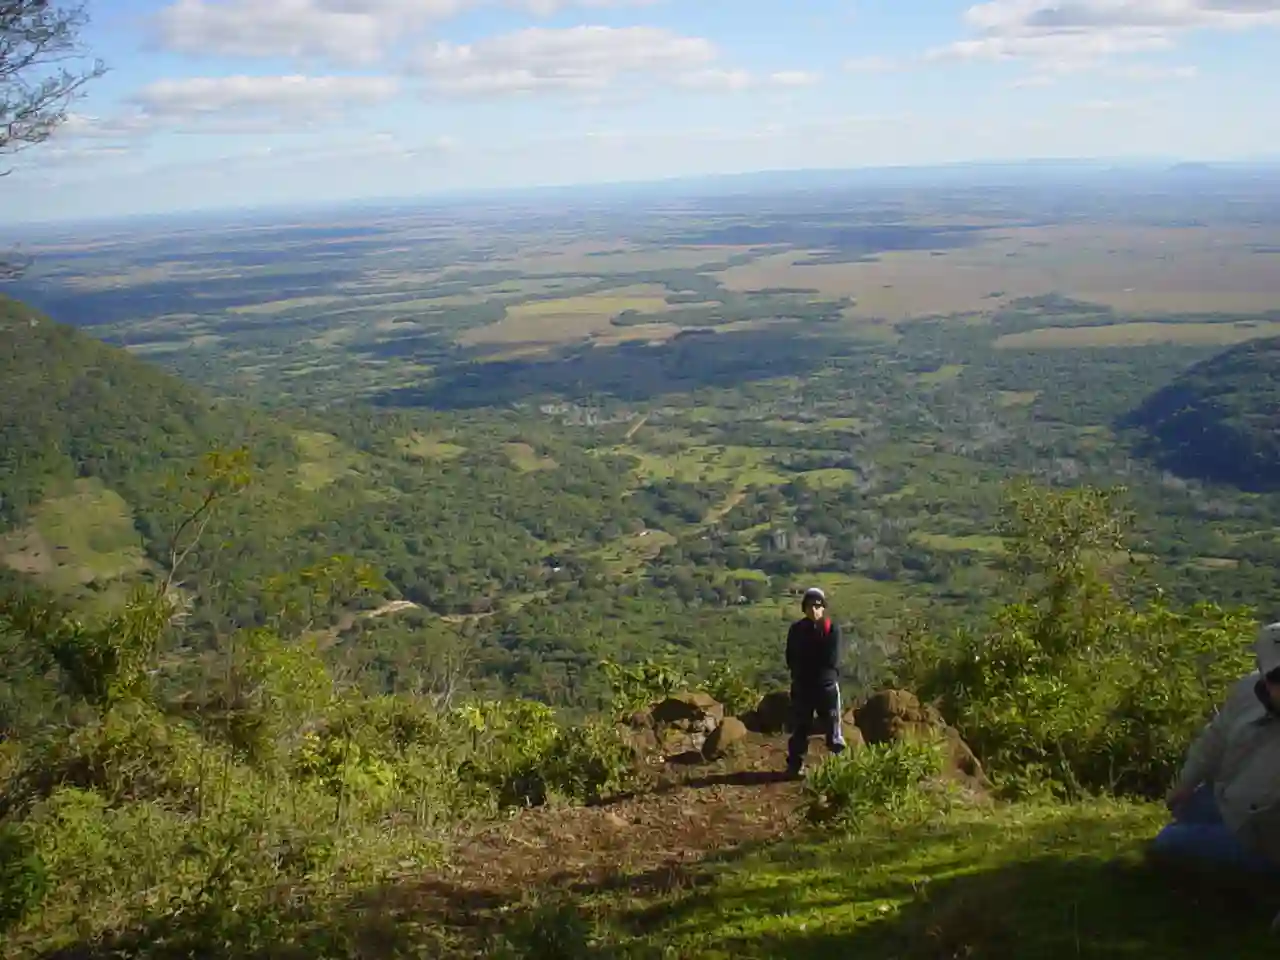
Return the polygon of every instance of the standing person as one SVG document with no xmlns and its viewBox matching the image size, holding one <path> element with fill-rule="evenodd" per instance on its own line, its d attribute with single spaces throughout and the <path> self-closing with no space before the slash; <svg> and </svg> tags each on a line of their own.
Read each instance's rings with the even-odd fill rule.
<svg viewBox="0 0 1280 960">
<path fill-rule="evenodd" d="M 820 718 L 828 749 L 836 755 L 846 749 L 841 727 L 842 708 L 839 681 L 842 638 L 840 627 L 827 616 L 825 593 L 814 586 L 806 591 L 801 600 L 802 617 L 791 625 L 787 635 L 786 662 L 791 675 L 792 734 L 789 741 L 787 771 L 789 776 L 798 777 L 802 772 L 815 712 Z"/>
</svg>

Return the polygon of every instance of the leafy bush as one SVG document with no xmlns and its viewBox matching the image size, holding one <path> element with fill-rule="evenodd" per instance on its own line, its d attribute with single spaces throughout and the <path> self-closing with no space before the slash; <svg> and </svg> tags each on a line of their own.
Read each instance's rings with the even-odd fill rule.
<svg viewBox="0 0 1280 960">
<path fill-rule="evenodd" d="M 520 916 L 502 938 L 503 942 L 496 956 L 513 960 L 586 960 L 605 956 L 592 924 L 576 905 L 566 902 L 556 902 L 540 906 Z"/>
<path fill-rule="evenodd" d="M 737 668 L 726 662 L 720 661 L 713 664 L 705 680 L 698 685 L 698 689 L 710 695 L 724 706 L 726 715 L 739 716 L 749 711 L 759 703 L 761 696 L 760 690 L 748 682 Z"/>
<path fill-rule="evenodd" d="M 109 802 L 166 798 L 181 805 L 198 801 L 202 781 L 218 764 L 219 750 L 209 746 L 188 726 L 170 721 L 146 703 L 124 702 L 84 725 L 46 739 L 26 752 L 13 776 L 0 789 L 0 817 L 23 812 L 61 786 L 73 786 L 98 792 Z"/>
<path fill-rule="evenodd" d="M 1115 568 L 1129 522 L 1112 495 L 1093 490 L 1045 491 L 1022 486 L 1011 495 L 1009 523 L 1011 568 L 1023 598 L 996 610 L 985 629 L 959 632 L 944 643 L 916 631 L 904 641 L 896 666 L 899 681 L 906 680 L 925 697 L 936 700 L 982 760 L 988 772 L 1010 794 L 1050 791 L 1074 797 L 1097 791 L 1156 796 L 1162 793 L 1181 765 L 1190 742 L 1221 701 L 1230 685 L 1252 668 L 1249 646 L 1256 625 L 1249 614 L 1204 603 L 1182 613 L 1169 608 L 1157 592 L 1155 601 L 1142 608 L 1124 599 Z"/>
<path fill-rule="evenodd" d="M 551 707 L 532 701 L 492 701 L 466 705 L 457 710 L 472 733 L 474 754 L 462 767 L 461 776 L 491 788 L 500 807 L 539 806 L 554 797 L 580 801 L 591 800 L 626 783 L 635 755 L 613 727 L 605 724 L 591 723 L 561 728 Z"/>
<path fill-rule="evenodd" d="M 46 895 L 48 887 L 48 872 L 27 828 L 20 824 L 0 824 L 0 934 L 15 926 L 40 905 Z"/>
<path fill-rule="evenodd" d="M 547 792 L 555 796 L 580 803 L 593 801 L 625 787 L 631 781 L 636 757 L 630 745 L 623 741 L 614 727 L 599 723 L 589 723 L 563 728 L 552 744 L 541 766 Z"/>
<path fill-rule="evenodd" d="M 806 778 L 803 791 L 806 816 L 812 820 L 851 823 L 868 816 L 910 817 L 936 810 L 939 793 L 926 788 L 928 781 L 938 778 L 943 768 L 943 748 L 938 742 L 905 740 L 867 746 L 825 758 Z"/>
<path fill-rule="evenodd" d="M 625 717 L 638 711 L 648 709 L 656 703 L 685 688 L 687 684 L 686 673 L 671 663 L 647 659 L 631 666 L 625 666 L 610 660 L 601 661 L 601 666 L 607 678 L 611 693 L 611 709 L 615 717 Z"/>
</svg>

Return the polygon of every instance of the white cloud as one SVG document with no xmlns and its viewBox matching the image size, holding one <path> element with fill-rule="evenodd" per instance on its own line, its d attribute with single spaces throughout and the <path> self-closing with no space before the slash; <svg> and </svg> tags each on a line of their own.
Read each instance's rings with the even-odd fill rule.
<svg viewBox="0 0 1280 960">
<path fill-rule="evenodd" d="M 702 38 L 682 36 L 666 29 L 647 27 L 614 28 L 599 26 L 582 26 L 564 29 L 532 28 L 461 45 L 442 42 L 425 51 L 415 64 L 436 92 L 451 94 L 492 95 L 528 93 L 541 90 L 589 92 L 603 90 L 623 75 L 675 76 L 714 62 L 718 54 L 713 44 Z"/>
<path fill-rule="evenodd" d="M 810 86 L 816 84 L 819 79 L 818 74 L 806 71 L 796 71 L 782 71 L 773 73 L 768 77 L 771 84 L 782 87 L 795 87 Z"/>
<path fill-rule="evenodd" d="M 507 0 L 507 6 L 541 16 L 550 16 L 566 8 L 576 7 L 588 9 L 603 9 L 650 6 L 661 2 L 661 0 Z"/>
<path fill-rule="evenodd" d="M 705 69 L 682 74 L 676 79 L 679 85 L 690 89 L 735 91 L 749 89 L 755 82 L 755 77 L 747 70 Z"/>
<path fill-rule="evenodd" d="M 716 69 L 712 68 L 685 73 L 675 79 L 679 86 L 691 89 L 714 91 L 739 91 L 766 88 L 795 88 L 814 85 L 819 79 L 819 74 L 803 71 L 780 71 L 758 77 L 745 70 Z"/>
<path fill-rule="evenodd" d="M 1280 0 L 992 0 L 969 7 L 964 18 L 978 35 L 930 52 L 931 59 L 1032 59 L 1072 69 L 1118 55 L 1166 49 L 1173 46 L 1180 34 L 1194 29 L 1242 29 L 1280 25 Z"/>
<path fill-rule="evenodd" d="M 540 16 L 548 16 L 570 7 L 593 9 L 645 6 L 660 0 L 224 0 L 177 0 L 155 16 L 155 38 L 162 47 L 181 53 L 204 56 L 277 57 L 355 65 L 375 63 L 400 41 L 413 38 L 430 23 L 448 19 L 469 9 L 494 3 Z"/>
<path fill-rule="evenodd" d="M 64 142 L 87 141 L 139 142 L 159 133 L 236 135 L 243 134 L 275 134 L 316 129 L 348 111 L 387 100 L 398 93 L 398 81 L 385 77 L 317 76 L 232 76 L 164 79 L 145 86 L 128 99 L 129 108 L 105 117 L 71 113 L 54 134 L 56 140 Z"/>
<path fill-rule="evenodd" d="M 1101 66 L 1092 63 L 1069 60 L 1039 64 L 1042 71 L 1017 80 L 1011 85 L 1015 89 L 1045 87 L 1053 85 L 1061 78 L 1087 69 L 1094 76 L 1102 76 L 1112 79 L 1134 83 L 1164 83 L 1193 80 L 1199 77 L 1199 69 L 1192 65 L 1172 66 L 1138 63 L 1113 66 Z"/>
<path fill-rule="evenodd" d="M 132 138 L 150 132 L 152 127 L 151 119 L 139 112 L 129 113 L 104 118 L 85 114 L 68 113 L 64 122 L 55 131 L 54 136 L 55 140 L 120 140 Z"/>
<path fill-rule="evenodd" d="M 1115 69 L 1108 72 L 1118 78 L 1138 82 L 1159 82 L 1175 80 L 1188 80 L 1195 79 L 1200 75 L 1197 67 L 1192 65 L 1182 66 L 1164 66 L 1141 64 L 1135 64 Z"/>
<path fill-rule="evenodd" d="M 241 113 L 300 115 L 326 114 L 355 105 L 376 103 L 393 97 L 398 91 L 398 84 L 393 78 L 353 76 L 241 76 L 201 77 L 161 80 L 144 87 L 134 98 L 147 115 L 159 118 L 190 119 L 214 114 Z"/>
</svg>

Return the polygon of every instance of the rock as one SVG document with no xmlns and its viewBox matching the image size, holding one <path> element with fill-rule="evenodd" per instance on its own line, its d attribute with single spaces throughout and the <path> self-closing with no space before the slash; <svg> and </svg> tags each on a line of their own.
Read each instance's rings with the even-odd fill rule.
<svg viewBox="0 0 1280 960">
<path fill-rule="evenodd" d="M 764 695 L 756 707 L 742 718 L 748 729 L 753 732 L 772 735 L 784 732 L 789 729 L 791 708 L 790 697 L 788 691 L 775 691 Z"/>
<path fill-rule="evenodd" d="M 846 750 L 853 751 L 865 747 L 866 741 L 860 729 L 854 723 L 842 723 L 842 732 L 846 745 Z"/>
<path fill-rule="evenodd" d="M 900 690 L 887 690 L 876 693 L 854 711 L 855 724 L 861 730 L 867 743 L 878 744 L 905 739 L 911 736 L 930 736 L 946 726 L 936 708 L 922 704 L 914 694 Z"/>
<path fill-rule="evenodd" d="M 741 719 L 734 717 L 726 717 L 707 738 L 703 747 L 703 756 L 709 760 L 719 759 L 738 749 L 748 734 L 747 728 Z"/>
<path fill-rule="evenodd" d="M 700 731 L 692 732 L 675 727 L 662 727 L 658 735 L 659 751 L 668 758 L 677 754 L 696 754 L 701 758 L 701 753 L 708 737 L 707 733 Z"/>
<path fill-rule="evenodd" d="M 655 726 L 667 726 L 691 733 L 710 734 L 724 718 L 724 707 L 708 694 L 698 692 L 673 695 L 660 703 L 651 711 Z"/>
<path fill-rule="evenodd" d="M 944 733 L 946 745 L 948 769 L 960 775 L 964 779 L 977 786 L 985 787 L 990 785 L 976 755 L 954 727 L 947 726 Z"/>
<path fill-rule="evenodd" d="M 631 750 L 637 759 L 644 759 L 659 751 L 659 740 L 655 731 L 650 727 L 637 728 L 627 724 L 619 724 L 616 728 L 619 737 Z"/>
<path fill-rule="evenodd" d="M 913 693 L 901 690 L 884 690 L 876 693 L 854 711 L 855 725 L 868 745 L 908 740 L 940 739 L 944 748 L 944 776 L 981 788 L 989 785 L 978 759 L 956 729 L 948 725 L 935 707 L 921 703 Z"/>
</svg>

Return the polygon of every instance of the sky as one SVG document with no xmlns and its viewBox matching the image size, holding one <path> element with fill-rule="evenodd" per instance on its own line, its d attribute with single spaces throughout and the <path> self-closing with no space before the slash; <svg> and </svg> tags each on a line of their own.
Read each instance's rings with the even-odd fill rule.
<svg viewBox="0 0 1280 960">
<path fill-rule="evenodd" d="M 88 0 L 84 47 L 108 66 L 49 142 L 0 160 L 0 208 L 7 223 L 434 195 L 479 189 L 626 181 L 761 170 L 859 167 L 1052 157 L 1248 159 L 1280 153 L 1280 0 L 632 0 Z"/>
</svg>

